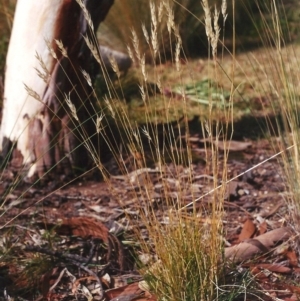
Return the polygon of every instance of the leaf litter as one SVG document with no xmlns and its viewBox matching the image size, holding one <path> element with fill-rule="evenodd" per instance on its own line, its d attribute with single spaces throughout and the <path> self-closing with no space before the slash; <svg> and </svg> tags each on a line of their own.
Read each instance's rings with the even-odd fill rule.
<svg viewBox="0 0 300 301">
<path fill-rule="evenodd" d="M 194 164 L 192 172 L 184 166 L 174 166 L 171 162 L 163 174 L 154 167 L 131 171 L 128 177 L 115 172 L 109 184 L 94 179 L 94 174 L 89 174 L 74 183 L 50 193 L 42 187 L 31 188 L 22 197 L 22 202 L 16 202 L 16 196 L 22 195 L 26 184 L 21 184 L 14 189 L 13 196 L 7 198 L 1 208 L 2 213 L 0 247 L 1 252 L 0 271 L 0 299 L 9 300 L 7 296 L 17 299 L 18 295 L 26 300 L 116 300 L 122 301 L 141 300 L 157 300 L 142 284 L 143 280 L 138 271 L 133 254 L 134 247 L 138 245 L 130 219 L 134 219 L 144 239 L 147 240 L 147 232 L 140 215 L 150 201 L 161 224 L 167 223 L 168 197 L 175 205 L 179 192 L 182 199 L 181 205 L 187 204 L 212 189 L 212 176 L 205 173 L 205 164 L 201 161 Z M 225 228 L 225 257 L 243 270 L 248 270 L 264 293 L 264 300 L 279 298 L 283 300 L 296 300 L 300 290 L 294 283 L 300 277 L 300 270 L 292 231 L 288 226 L 289 212 L 283 200 L 285 193 L 284 179 L 277 161 L 272 160 L 247 173 L 243 172 L 258 163 L 266 159 L 272 151 L 267 140 L 234 142 L 227 167 L 229 178 L 244 174 L 228 184 L 226 199 L 224 203 L 225 211 L 223 223 Z M 203 155 L 201 138 L 193 137 L 193 149 Z M 3 177 L 0 188 L 3 192 L 12 180 L 11 173 L 6 172 L 10 177 Z M 197 203 L 198 208 L 209 207 L 210 197 L 205 197 Z M 142 183 L 150 180 L 150 187 L 146 195 Z M 199 216 L 205 223 L 209 223 L 209 218 Z M 33 274 L 28 274 L 28 267 L 31 263 Z M 12 223 L 6 224 L 11 218 L 15 218 Z"/>
</svg>

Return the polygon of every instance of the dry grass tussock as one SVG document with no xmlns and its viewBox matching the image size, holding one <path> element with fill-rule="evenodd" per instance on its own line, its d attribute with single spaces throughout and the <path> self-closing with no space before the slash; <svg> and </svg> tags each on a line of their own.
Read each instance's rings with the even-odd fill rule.
<svg viewBox="0 0 300 301">
<path fill-rule="evenodd" d="M 223 249 L 222 234 L 223 230 L 222 221 L 223 208 L 222 203 L 225 192 L 225 186 L 219 187 L 211 196 L 211 204 L 209 212 L 192 203 L 187 210 L 179 192 L 176 201 L 168 201 L 167 186 L 165 190 L 167 202 L 164 206 L 165 224 L 156 215 L 156 211 L 151 200 L 152 186 L 146 175 L 141 182 L 141 189 L 145 195 L 146 203 L 141 201 L 142 215 L 148 235 L 147 239 L 137 232 L 144 254 L 156 253 L 155 260 L 145 263 L 141 270 L 144 274 L 151 290 L 162 300 L 213 300 L 216 296 L 218 286 L 222 278 L 222 257 Z M 189 145 L 183 145 L 168 122 L 170 119 L 168 107 L 171 99 L 164 97 L 165 115 L 165 121 L 163 139 L 163 145 L 159 140 L 158 124 L 148 122 L 140 131 L 128 118 L 127 113 L 118 106 L 118 100 L 114 99 L 114 90 L 108 77 L 109 94 L 105 96 L 104 101 L 107 111 L 125 133 L 128 154 L 134 157 L 134 168 L 137 172 L 148 167 L 144 141 L 147 141 L 148 154 L 150 153 L 156 163 L 156 170 L 162 177 L 168 168 L 167 160 L 171 159 L 175 167 L 173 173 L 174 180 L 179 179 L 180 168 L 175 162 L 182 162 L 187 168 L 187 176 L 191 184 L 194 176 L 192 159 Z M 177 77 L 178 83 L 182 82 L 181 72 L 183 67 L 181 62 L 182 50 L 182 41 L 172 7 L 168 1 L 162 1 L 157 5 L 151 1 L 149 7 L 151 15 L 150 26 L 142 25 L 143 38 L 147 45 L 153 64 L 157 94 L 168 84 L 160 76 L 158 65 L 162 60 L 161 53 L 160 33 L 162 26 L 167 28 L 172 56 L 173 71 Z M 227 104 L 216 108 L 210 100 L 209 105 L 209 114 L 203 124 L 202 130 L 204 135 L 210 143 L 206 145 L 208 166 L 206 171 L 214 176 L 214 187 L 218 188 L 220 179 L 217 178 L 221 171 L 223 184 L 227 182 L 226 167 L 226 160 L 228 153 L 224 150 L 224 160 L 220 163 L 218 150 L 214 142 L 229 136 L 232 129 L 228 126 L 232 119 L 231 108 L 231 97 Z M 132 43 L 128 47 L 128 52 L 140 73 L 140 81 L 139 86 L 142 100 L 145 107 L 145 121 L 151 121 L 158 112 L 149 104 L 148 75 L 146 65 L 146 57 L 138 35 L 133 28 L 132 33 Z M 214 72 L 218 63 L 217 48 L 220 37 L 219 17 L 220 13 L 216 7 L 212 13 L 208 1 L 203 1 L 202 6 L 204 10 L 207 39 L 210 46 L 209 54 L 215 63 L 215 68 L 209 69 L 210 75 L 220 76 Z M 227 127 L 222 128 L 220 124 L 213 125 L 213 115 L 216 109 L 226 115 Z M 111 147 L 118 162 L 125 175 L 129 174 L 125 163 L 122 159 L 122 150 Z M 188 137 L 189 131 L 187 121 L 182 125 L 179 120 L 177 126 L 180 136 Z M 98 166 L 102 166 L 100 161 L 90 145 L 86 141 L 86 145 Z M 101 122 L 107 117 L 102 114 L 96 120 L 98 131 L 101 135 Z M 226 10 L 226 1 L 223 1 L 221 12 L 225 23 L 227 15 Z M 116 64 L 112 60 L 112 67 L 119 79 L 119 72 Z M 212 222 L 208 224 L 198 221 L 207 216 Z M 183 97 L 182 102 L 188 107 L 187 100 Z M 185 151 L 188 156 L 182 156 Z M 107 176 L 108 185 L 110 180 Z"/>
</svg>

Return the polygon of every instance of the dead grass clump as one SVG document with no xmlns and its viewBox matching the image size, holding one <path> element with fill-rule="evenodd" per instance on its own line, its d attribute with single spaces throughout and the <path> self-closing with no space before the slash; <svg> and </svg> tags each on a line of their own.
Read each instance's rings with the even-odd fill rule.
<svg viewBox="0 0 300 301">
<path fill-rule="evenodd" d="M 161 300 L 213 300 L 216 296 L 217 289 L 216 285 L 223 276 L 223 269 L 220 255 L 222 254 L 222 239 L 221 233 L 216 233 L 216 229 L 213 230 L 213 225 L 205 224 L 202 223 L 200 217 L 195 217 L 183 214 L 177 215 L 174 211 L 169 213 L 169 222 L 165 225 L 160 225 L 160 221 L 154 219 L 155 217 L 150 218 L 151 221 L 147 227 L 149 231 L 149 235 L 154 248 L 157 261 L 152 263 L 148 267 L 142 269 L 145 279 L 148 284 L 151 291 Z M 142 248 L 146 248 L 145 244 Z M 220 229 L 220 226 L 215 227 Z"/>
<path fill-rule="evenodd" d="M 209 114 L 203 125 L 203 134 L 211 144 L 206 146 L 207 162 L 207 172 L 213 175 L 213 184 L 216 189 L 211 196 L 209 209 L 205 209 L 193 202 L 187 206 L 182 196 L 185 188 L 180 179 L 180 167 L 175 163 L 184 160 L 189 183 L 191 188 L 193 179 L 193 165 L 189 145 L 182 145 L 172 127 L 167 125 L 170 117 L 167 109 L 165 117 L 166 124 L 164 137 L 165 142 L 162 146 L 158 139 L 157 125 L 148 123 L 140 134 L 130 127 L 128 133 L 128 137 L 131 142 L 131 152 L 141 154 L 141 159 L 136 161 L 136 169 L 140 170 L 146 166 L 146 159 L 140 136 L 145 135 L 148 139 L 151 154 L 156 160 L 157 171 L 162 178 L 169 167 L 165 160 L 168 156 L 174 164 L 173 176 L 177 186 L 178 193 L 176 198 L 170 200 L 168 193 L 168 185 L 162 187 L 165 201 L 159 206 L 164 218 L 157 216 L 157 209 L 151 198 L 153 190 L 151 181 L 145 176 L 140 187 L 145 197 L 141 201 L 141 218 L 148 234 L 148 239 L 137 232 L 144 254 L 150 254 L 154 252 L 156 260 L 147 262 L 141 270 L 151 290 L 162 300 L 212 300 L 216 297 L 218 285 L 222 276 L 222 261 L 223 247 L 222 236 L 223 228 L 222 223 L 223 201 L 226 187 L 219 187 L 219 176 L 221 172 L 222 182 L 226 183 L 226 166 L 227 150 L 224 151 L 224 162 L 219 162 L 219 154 L 216 142 L 223 138 L 220 133 L 227 138 L 230 128 L 223 129 L 218 123 L 216 131 L 212 118 L 213 110 L 218 110 L 213 104 L 210 96 L 209 106 Z M 135 32 L 133 32 L 133 46 L 129 49 L 132 57 L 140 67 L 141 77 L 140 89 L 142 99 L 146 108 L 146 120 L 150 118 L 157 113 L 148 103 L 149 97 L 147 87 L 148 76 L 145 66 L 145 56 L 140 52 L 139 40 Z M 205 14 L 207 38 L 211 48 L 210 54 L 217 65 L 217 44 L 219 40 L 220 29 L 218 25 L 219 12 L 215 10 L 213 16 L 206 0 L 202 2 Z M 173 16 L 171 7 L 165 6 L 166 14 L 171 16 L 168 20 L 167 26 L 176 41 L 173 51 L 173 59 L 174 73 L 178 73 L 178 82 L 180 82 L 182 66 L 180 56 L 182 49 L 182 41 Z M 151 48 L 154 63 L 160 55 L 156 34 L 159 25 L 155 15 L 155 7 L 152 3 L 149 8 L 152 12 L 152 30 L 149 36 L 145 33 L 145 38 Z M 187 124 L 182 125 L 178 122 L 179 134 L 188 137 L 189 130 Z M 230 106 L 220 106 L 219 110 L 227 112 L 227 121 L 231 121 Z M 159 90 L 166 84 L 157 72 L 156 83 Z M 189 155 L 183 159 L 182 154 L 184 147 Z M 164 103 L 167 108 L 170 100 L 166 97 Z M 187 100 L 183 97 L 182 101 L 188 106 Z M 209 219 L 209 223 L 202 222 Z M 124 124 L 125 129 L 129 126 Z M 225 9 L 222 14 L 226 14 Z"/>
</svg>

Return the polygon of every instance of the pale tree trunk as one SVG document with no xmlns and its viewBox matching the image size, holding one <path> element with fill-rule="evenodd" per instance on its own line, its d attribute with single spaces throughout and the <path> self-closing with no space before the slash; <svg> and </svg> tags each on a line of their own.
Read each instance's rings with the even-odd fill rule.
<svg viewBox="0 0 300 301">
<path fill-rule="evenodd" d="M 75 129 L 78 124 L 73 120 L 70 109 L 65 102 L 65 96 L 68 94 L 77 111 L 78 118 L 82 122 L 89 118 L 92 113 L 90 106 L 90 88 L 80 71 L 85 70 L 92 77 L 98 69 L 96 61 L 85 43 L 83 36 L 88 36 L 92 39 L 91 31 L 79 5 L 75 0 L 18 0 L 15 15 L 12 33 L 7 56 L 4 92 L 4 100 L 0 133 L 0 147 L 5 158 L 13 145 L 15 147 L 14 156 L 19 156 L 25 166 L 30 167 L 29 176 L 36 174 L 41 177 L 47 171 L 54 166 L 64 173 L 69 173 L 72 169 L 86 165 L 87 158 L 82 147 L 76 147 L 82 142 L 79 138 L 79 133 Z M 108 12 L 114 0 L 81 0 L 89 12 L 95 31 Z M 63 56 L 55 40 L 61 41 L 67 52 L 67 57 Z M 42 79 L 37 70 L 46 75 L 49 71 L 48 78 Z M 88 134 L 89 123 L 84 123 Z M 51 47 L 56 55 L 51 54 Z M 42 61 L 44 67 L 40 66 Z"/>
</svg>

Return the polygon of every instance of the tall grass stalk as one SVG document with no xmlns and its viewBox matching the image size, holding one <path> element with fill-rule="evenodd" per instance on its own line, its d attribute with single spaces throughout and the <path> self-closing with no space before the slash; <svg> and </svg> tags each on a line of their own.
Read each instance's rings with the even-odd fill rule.
<svg viewBox="0 0 300 301">
<path fill-rule="evenodd" d="M 145 225 L 149 239 L 145 239 L 138 231 L 137 235 L 140 239 L 143 252 L 147 254 L 155 253 L 156 260 L 148 262 L 141 270 L 144 274 L 151 291 L 155 293 L 159 300 L 213 300 L 217 294 L 217 287 L 222 277 L 222 258 L 223 248 L 222 237 L 223 231 L 222 220 L 225 186 L 215 190 L 215 193 L 211 196 L 209 209 L 199 206 L 194 202 L 190 208 L 181 209 L 184 205 L 183 192 L 184 188 L 180 181 L 181 174 L 178 162 L 187 166 L 185 171 L 191 186 L 194 177 L 190 146 L 179 143 L 173 129 L 169 124 L 170 117 L 168 108 L 173 100 L 164 96 L 165 114 L 164 138 L 166 142 L 162 146 L 159 140 L 158 124 L 148 122 L 140 134 L 127 123 L 126 117 L 122 116 L 131 152 L 141 154 L 141 159 L 136 161 L 136 168 L 140 169 L 148 165 L 140 135 L 145 135 L 148 139 L 151 155 L 156 159 L 158 172 L 162 178 L 168 171 L 167 159 L 171 159 L 175 167 L 172 171 L 174 179 L 179 187 L 176 199 L 170 199 L 168 194 L 169 190 L 167 184 L 163 190 L 163 201 L 158 207 L 163 213 L 163 219 L 157 215 L 156 205 L 151 198 L 153 186 L 147 174 L 141 182 L 141 189 L 144 196 L 141 200 L 141 218 Z M 160 51 L 157 37 L 159 25 L 159 14 L 166 14 L 174 71 L 178 76 L 178 82 L 182 84 L 181 72 L 184 67 L 181 63 L 180 56 L 182 52 L 182 42 L 171 7 L 167 2 L 163 2 L 163 10 L 150 3 L 151 17 L 151 32 L 148 33 L 144 26 L 144 38 L 150 47 L 154 69 L 155 82 L 160 92 L 166 84 L 160 76 L 156 62 L 160 62 Z M 219 186 L 220 176 L 224 184 L 227 178 L 226 165 L 228 152 L 224 151 L 223 162 L 219 161 L 218 142 L 231 136 L 231 128 L 222 128 L 218 121 L 213 120 L 213 111 L 218 110 L 210 100 L 209 105 L 209 114 L 203 122 L 202 131 L 208 142 L 206 146 L 207 173 L 213 175 L 214 187 Z M 148 76 L 145 64 L 145 56 L 141 51 L 140 42 L 133 30 L 132 37 L 133 45 L 129 48 L 129 52 L 140 68 L 141 78 L 140 87 L 142 100 L 145 107 L 145 119 L 149 121 L 158 113 L 149 102 L 149 96 L 147 88 Z M 210 46 L 209 55 L 218 65 L 217 50 L 220 29 L 218 23 L 219 13 L 216 9 L 212 14 L 208 2 L 203 0 L 203 7 L 205 14 L 207 36 Z M 231 121 L 232 98 L 229 106 L 220 106 L 219 111 L 226 110 L 227 126 Z M 188 122 L 184 122 L 183 126 L 178 122 L 179 135 L 189 136 Z M 215 73 L 216 67 L 208 76 L 220 76 Z M 182 100 L 187 107 L 189 102 L 184 96 Z M 186 158 L 182 155 L 185 151 L 189 154 Z M 173 49 L 171 41 L 176 41 Z"/>
<path fill-rule="evenodd" d="M 153 19 L 152 13 L 149 7 L 149 1 L 141 0 L 138 3 L 133 0 L 125 0 L 121 1 L 116 1 L 101 29 L 99 38 L 106 44 L 113 44 L 109 46 L 119 47 L 122 51 L 126 50 L 126 45 L 130 44 L 130 33 L 133 28 L 140 40 L 140 50 L 145 53 L 147 58 L 151 60 L 151 55 L 149 51 L 148 43 L 144 38 L 144 27 L 147 31 L 151 31 L 151 23 Z M 189 38 L 197 33 L 203 27 L 196 18 L 190 18 L 190 12 L 197 16 L 201 15 L 203 13 L 199 4 L 199 1 L 191 0 L 186 0 L 178 2 L 171 0 L 166 0 L 162 1 L 156 0 L 152 1 L 158 12 L 158 30 L 160 37 L 158 42 L 163 55 L 167 55 L 171 53 L 170 43 L 176 42 L 174 40 L 170 40 L 168 25 L 166 21 L 167 16 L 162 14 L 163 8 L 166 5 L 172 9 L 172 14 L 176 21 L 176 25 L 180 28 L 180 32 L 182 35 L 184 47 Z"/>
<path fill-rule="evenodd" d="M 265 52 L 264 58 L 252 57 L 251 60 L 254 68 L 259 68 L 261 76 L 258 80 L 261 83 L 256 85 L 257 88 L 264 97 L 268 96 L 268 102 L 273 110 L 273 114 L 277 116 L 275 125 L 269 122 L 269 130 L 271 135 L 278 134 L 278 139 L 272 141 L 275 151 L 281 151 L 280 163 L 282 164 L 284 176 L 283 180 L 286 184 L 286 190 L 285 199 L 289 208 L 291 223 L 297 234 L 300 230 L 299 215 L 300 217 L 300 168 L 299 153 L 300 149 L 299 114 L 299 103 L 300 95 L 299 82 L 300 78 L 299 73 L 300 62 L 294 44 L 292 44 L 292 36 L 284 7 L 284 3 L 279 1 L 271 1 L 270 4 L 263 7 L 256 0 L 256 4 L 260 12 L 264 31 L 260 31 L 262 44 Z M 271 18 L 265 15 L 264 11 L 268 11 Z M 299 248 L 299 239 L 298 241 L 298 250 Z"/>
</svg>

